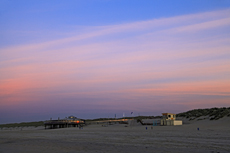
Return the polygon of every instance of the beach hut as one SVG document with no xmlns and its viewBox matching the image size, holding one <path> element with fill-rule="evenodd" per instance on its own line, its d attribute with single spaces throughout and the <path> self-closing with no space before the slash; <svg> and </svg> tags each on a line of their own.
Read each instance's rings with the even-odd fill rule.
<svg viewBox="0 0 230 153">
<path fill-rule="evenodd" d="M 180 120 L 176 120 L 176 114 L 170 113 L 162 113 L 161 125 L 164 126 L 171 126 L 178 125 L 182 125 L 182 121 Z"/>
</svg>

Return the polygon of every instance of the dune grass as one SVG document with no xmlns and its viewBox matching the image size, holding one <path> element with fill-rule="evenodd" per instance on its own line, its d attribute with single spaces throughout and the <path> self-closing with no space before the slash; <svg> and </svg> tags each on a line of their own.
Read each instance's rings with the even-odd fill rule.
<svg viewBox="0 0 230 153">
<path fill-rule="evenodd" d="M 16 123 L 4 124 L 0 124 L 0 128 L 6 127 L 10 128 L 11 127 L 27 127 L 32 126 L 36 127 L 40 126 L 44 126 L 44 122 L 43 121 L 40 121 L 36 122 L 28 122 Z"/>
<path fill-rule="evenodd" d="M 193 121 L 196 118 L 198 118 L 202 116 L 209 116 L 210 118 L 210 120 L 217 120 L 226 116 L 229 117 L 230 117 L 230 107 L 226 108 L 227 107 L 218 108 L 214 107 L 216 108 L 198 109 L 196 109 L 181 113 L 177 114 L 177 117 L 181 117 L 192 118 Z"/>
</svg>

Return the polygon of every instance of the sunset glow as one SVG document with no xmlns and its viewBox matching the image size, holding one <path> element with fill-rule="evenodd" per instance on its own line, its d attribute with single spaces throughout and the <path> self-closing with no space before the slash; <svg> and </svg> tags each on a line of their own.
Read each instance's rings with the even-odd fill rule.
<svg viewBox="0 0 230 153">
<path fill-rule="evenodd" d="M 41 1 L 27 2 L 20 1 L 2 2 L 1 13 L 0 17 L 3 24 L 0 25 L 1 40 L 0 47 L 0 123 L 28 121 L 33 120 L 45 120 L 51 117 L 56 118 L 72 115 L 82 118 L 113 117 L 115 113 L 120 118 L 124 112 L 128 117 L 131 111 L 136 115 L 159 115 L 163 112 L 177 113 L 196 108 L 223 107 L 229 107 L 230 101 L 230 3 L 225 1 L 219 1 L 219 5 L 211 3 L 209 8 L 200 8 L 196 10 L 195 3 L 198 5 L 205 2 L 196 1 L 172 7 L 164 12 L 154 12 L 155 6 L 151 9 L 152 2 L 141 4 L 141 1 L 128 1 L 133 8 L 147 9 L 134 18 L 129 11 L 133 11 L 126 2 L 120 6 L 123 1 L 113 2 L 103 1 L 87 1 L 87 3 L 79 1 L 69 1 L 67 5 L 64 1 L 51 1 L 44 3 L 45 7 L 37 4 Z M 128 9 L 121 11 L 126 15 L 122 18 L 118 12 L 109 12 L 105 7 L 115 11 L 120 7 Z M 154 3 L 154 5 L 162 7 L 167 4 L 159 3 Z M 192 6 L 186 11 L 181 8 Z M 88 8 L 92 8 L 91 12 L 86 12 Z M 102 11 L 97 10 L 101 6 Z M 109 19 L 110 15 L 114 20 Z"/>
</svg>

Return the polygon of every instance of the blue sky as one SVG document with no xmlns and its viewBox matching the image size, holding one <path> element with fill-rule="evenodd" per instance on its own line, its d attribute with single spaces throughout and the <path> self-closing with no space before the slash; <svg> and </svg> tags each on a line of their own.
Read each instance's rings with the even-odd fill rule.
<svg viewBox="0 0 230 153">
<path fill-rule="evenodd" d="M 224 0 L 215 1 L 210 0 L 196 1 L 155 1 L 119 0 L 115 1 L 105 0 L 61 1 L 7 1 L 1 0 L 0 6 L 0 123 L 42 120 L 73 115 L 83 118 L 111 117 L 115 114 L 120 118 L 124 112 L 127 116 L 131 113 L 144 115 L 159 115 L 164 112 L 177 113 L 195 108 L 218 107 L 228 107 L 230 99 L 230 51 L 230 1 Z"/>
<path fill-rule="evenodd" d="M 163 1 L 157 0 L 153 1 L 125 0 L 118 0 L 114 1 L 108 0 L 87 0 L 83 1 L 79 0 L 74 1 L 68 0 L 70 1 L 36 1 L 38 0 L 30 1 L 25 0 L 15 1 L 8 1 L 2 0 L 0 9 L 1 13 L 1 45 L 8 45 L 21 43 L 25 43 L 28 41 L 35 42 L 39 42 L 43 39 L 58 38 L 64 37 L 71 32 L 77 33 L 87 26 L 98 26 L 113 25 L 138 21 L 142 21 L 162 18 L 166 18 L 180 15 L 197 13 L 224 9 L 230 7 L 230 2 L 226 0 L 222 0 L 218 1 L 214 0 L 202 0 L 186 1 L 182 0 L 170 1 Z"/>
</svg>

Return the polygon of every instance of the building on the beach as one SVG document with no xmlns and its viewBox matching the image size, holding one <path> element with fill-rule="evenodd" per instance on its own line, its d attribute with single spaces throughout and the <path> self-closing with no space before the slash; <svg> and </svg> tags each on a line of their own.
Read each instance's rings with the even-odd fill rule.
<svg viewBox="0 0 230 153">
<path fill-rule="evenodd" d="M 48 120 L 44 122 L 45 128 L 45 129 L 47 128 L 51 128 L 51 129 L 55 128 L 59 128 L 74 127 L 83 126 L 81 125 L 85 124 L 85 120 L 83 120 L 71 115 L 72 116 L 67 117 L 63 119 L 54 120 L 50 119 L 52 120 Z"/>
<path fill-rule="evenodd" d="M 164 126 L 169 126 L 172 125 L 170 126 L 178 125 L 182 125 L 182 121 L 180 120 L 176 120 L 176 114 L 168 113 L 162 113 L 162 117 L 163 116 L 161 120 L 161 125 Z"/>
</svg>

